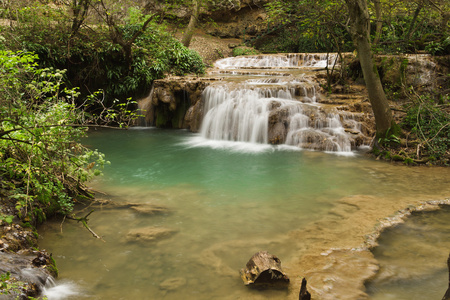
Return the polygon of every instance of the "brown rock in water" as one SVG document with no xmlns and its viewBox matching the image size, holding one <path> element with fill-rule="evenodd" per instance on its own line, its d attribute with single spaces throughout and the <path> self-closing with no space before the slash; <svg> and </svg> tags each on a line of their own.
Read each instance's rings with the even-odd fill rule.
<svg viewBox="0 0 450 300">
<path fill-rule="evenodd" d="M 164 238 L 166 238 L 175 233 L 175 231 L 170 229 L 158 227 L 145 227 L 141 228 L 131 229 L 128 233 L 126 237 L 126 241 L 129 242 L 154 242 Z"/>
<path fill-rule="evenodd" d="M 448 259 L 447 262 L 447 263 L 449 271 L 449 286 L 442 300 L 450 300 L 450 254 Z"/>
<path fill-rule="evenodd" d="M 280 288 L 286 288 L 290 282 L 289 278 L 283 271 L 281 267 L 281 263 L 280 259 L 276 256 L 271 254 L 266 251 L 260 251 L 252 256 L 250 260 L 246 263 L 246 268 L 240 270 L 241 277 L 246 285 L 256 287 L 267 288 L 265 287 Z"/>
</svg>

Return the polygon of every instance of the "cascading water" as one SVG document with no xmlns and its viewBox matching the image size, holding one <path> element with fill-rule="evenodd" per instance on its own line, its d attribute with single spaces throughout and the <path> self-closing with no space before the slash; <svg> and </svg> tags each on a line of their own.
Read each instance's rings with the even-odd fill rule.
<svg viewBox="0 0 450 300">
<path fill-rule="evenodd" d="M 317 55 L 294 55 L 265 55 L 228 58 L 217 61 L 216 66 L 222 73 L 230 75 L 231 79 L 221 81 L 207 87 L 203 93 L 204 107 L 204 116 L 201 128 L 201 136 L 206 139 L 267 144 L 284 144 L 298 147 L 302 149 L 343 152 L 350 152 L 357 146 L 354 137 L 361 135 L 359 122 L 352 120 L 352 115 L 330 107 L 325 107 L 318 102 L 319 95 L 317 85 L 312 74 L 306 74 L 307 70 L 322 68 L 335 61 L 335 56 Z M 242 74 L 239 69 L 252 69 L 243 80 L 239 81 L 233 78 L 234 74 Z M 256 70 L 270 68 L 278 72 L 277 76 Z M 297 71 L 284 74 L 283 68 Z M 264 76 L 269 78 L 259 78 Z"/>
</svg>

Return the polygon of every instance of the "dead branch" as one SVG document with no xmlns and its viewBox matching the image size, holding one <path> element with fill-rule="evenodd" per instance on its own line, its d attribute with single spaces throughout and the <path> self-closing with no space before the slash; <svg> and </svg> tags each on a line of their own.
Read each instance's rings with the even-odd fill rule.
<svg viewBox="0 0 450 300">
<path fill-rule="evenodd" d="M 83 225 L 95 238 L 100 239 L 104 242 L 105 242 L 105 240 L 94 232 L 89 226 L 87 223 L 88 223 L 88 216 L 94 212 L 96 210 L 91 210 L 86 216 L 78 218 L 74 216 L 68 216 L 70 215 L 65 216 L 69 219 L 74 220 L 78 221 L 76 222 L 81 222 Z"/>
</svg>

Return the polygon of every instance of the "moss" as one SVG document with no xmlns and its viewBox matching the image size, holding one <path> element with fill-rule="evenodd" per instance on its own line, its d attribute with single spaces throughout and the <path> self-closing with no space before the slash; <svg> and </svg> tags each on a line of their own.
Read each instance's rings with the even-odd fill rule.
<svg viewBox="0 0 450 300">
<path fill-rule="evenodd" d="M 412 158 L 411 158 L 408 157 L 404 159 L 403 163 L 407 165 L 411 165 L 415 164 Z"/>
<path fill-rule="evenodd" d="M 51 253 L 49 259 L 50 264 L 47 264 L 46 267 L 47 271 L 54 277 L 58 277 L 59 272 L 57 266 L 56 267 L 56 262 L 52 256 Z"/>
<path fill-rule="evenodd" d="M 392 155 L 391 159 L 394 161 L 405 161 L 406 159 L 406 158 L 400 155 L 396 154 L 395 154 L 393 155 Z"/>
<path fill-rule="evenodd" d="M 189 108 L 189 96 L 186 91 L 180 91 L 182 92 L 176 94 L 175 96 L 177 100 L 177 106 L 175 111 L 171 120 L 172 128 L 178 128 L 176 129 L 182 128 L 184 120 L 186 113 Z"/>
<path fill-rule="evenodd" d="M 157 110 L 156 113 L 156 127 L 161 128 L 167 127 L 168 120 L 169 120 L 166 110 L 163 106 L 160 105 Z"/>
</svg>

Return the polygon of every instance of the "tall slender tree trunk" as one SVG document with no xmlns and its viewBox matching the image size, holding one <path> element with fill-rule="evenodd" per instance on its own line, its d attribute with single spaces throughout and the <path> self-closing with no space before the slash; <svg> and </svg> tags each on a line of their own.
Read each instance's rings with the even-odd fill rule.
<svg viewBox="0 0 450 300">
<path fill-rule="evenodd" d="M 420 2 L 417 7 L 414 13 L 413 18 L 411 22 L 407 33 L 406 40 L 406 45 L 408 46 L 410 40 L 413 32 L 414 30 L 415 24 L 420 13 L 420 12 L 424 6 L 424 2 Z"/>
<path fill-rule="evenodd" d="M 181 41 L 184 46 L 189 47 L 193 35 L 198 22 L 198 20 L 200 12 L 200 8 L 201 0 L 193 0 L 193 9 L 188 26 L 187 26 L 185 34 L 183 36 L 182 41 Z"/>
<path fill-rule="evenodd" d="M 374 2 L 376 18 L 376 30 L 375 37 L 373 43 L 375 45 L 377 45 L 381 37 L 382 31 L 382 27 L 383 23 L 382 18 L 382 10 L 381 1 L 379 0 L 375 0 L 372 2 Z"/>
<path fill-rule="evenodd" d="M 385 94 L 381 82 L 378 72 L 374 63 L 370 40 L 370 21 L 367 6 L 367 0 L 345 0 L 349 11 L 350 23 L 350 31 L 354 43 L 357 49 L 365 82 L 368 92 L 370 101 L 375 118 L 377 136 L 379 137 L 384 136 L 389 129 L 395 125 L 391 111 Z"/>
</svg>

